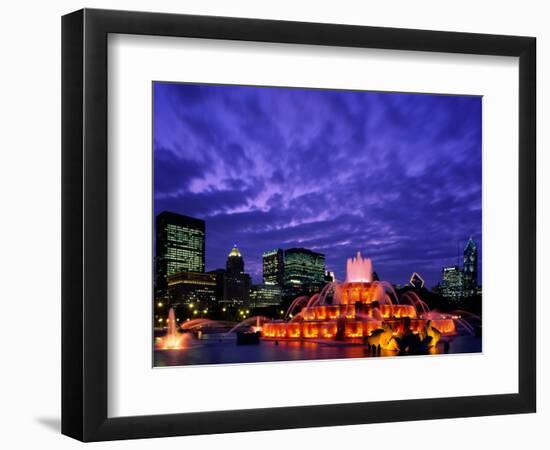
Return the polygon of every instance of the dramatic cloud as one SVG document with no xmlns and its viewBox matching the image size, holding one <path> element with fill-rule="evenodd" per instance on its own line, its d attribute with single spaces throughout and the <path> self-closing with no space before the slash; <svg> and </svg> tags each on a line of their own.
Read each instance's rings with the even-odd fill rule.
<svg viewBox="0 0 550 450">
<path fill-rule="evenodd" d="M 442 266 L 456 263 L 465 241 L 472 235 L 481 247 L 481 97 L 276 88 L 155 83 L 154 91 L 155 214 L 167 210 L 205 219 L 207 228 L 206 269 L 222 267 L 233 243 L 237 243 L 245 259 L 246 268 L 258 282 L 261 278 L 261 253 L 269 248 L 301 246 L 325 253 L 328 268 L 343 278 L 346 258 L 360 251 L 371 258 L 381 278 L 397 283 L 406 283 L 412 271 L 418 271 L 431 286 L 440 280 Z"/>
</svg>

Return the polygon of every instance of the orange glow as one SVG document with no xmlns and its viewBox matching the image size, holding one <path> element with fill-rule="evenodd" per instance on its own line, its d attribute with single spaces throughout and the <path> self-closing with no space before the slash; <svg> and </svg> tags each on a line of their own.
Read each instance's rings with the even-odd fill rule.
<svg viewBox="0 0 550 450">
<path fill-rule="evenodd" d="M 312 338 L 331 338 L 337 334 L 337 322 L 307 321 L 301 322 L 266 322 L 262 327 L 262 334 L 264 338 L 283 338 L 294 339 L 303 338 L 307 339 Z M 362 320 L 350 320 L 345 322 L 344 331 L 345 338 L 360 338 L 364 336 L 368 336 L 372 331 L 381 327 L 382 323 L 376 320 L 360 321 Z"/>
<path fill-rule="evenodd" d="M 371 345 L 390 351 L 398 351 L 404 336 L 411 333 L 418 336 L 423 344 L 433 350 L 442 336 L 456 334 L 455 320 L 457 316 L 446 315 L 435 311 L 417 310 L 418 305 L 397 303 L 397 295 L 389 283 L 374 281 L 359 281 L 359 278 L 348 277 L 349 281 L 327 285 L 321 292 L 309 297 L 298 297 L 292 304 L 287 314 L 291 321 L 279 320 L 267 321 L 262 324 L 261 332 L 264 339 L 298 339 L 302 340 L 313 339 L 360 339 Z M 304 305 L 300 312 L 299 305 Z"/>
<path fill-rule="evenodd" d="M 452 334 L 456 332 L 456 329 L 455 324 L 453 319 L 435 319 L 430 322 L 432 322 L 432 326 L 437 329 L 443 334 Z"/>
<path fill-rule="evenodd" d="M 180 349 L 184 347 L 183 343 L 185 336 L 179 333 L 177 329 L 175 314 L 174 309 L 170 308 L 168 316 L 166 320 L 167 326 L 167 330 L 165 336 L 156 338 L 155 346 L 157 349 L 168 350 L 175 350 Z"/>
<path fill-rule="evenodd" d="M 380 290 L 380 286 L 375 283 L 354 281 L 338 284 L 339 292 L 338 300 L 331 304 L 316 304 L 316 298 L 312 298 L 309 306 L 305 307 L 290 321 L 277 320 L 265 322 L 262 326 L 262 337 L 270 339 L 341 339 L 367 339 L 367 343 L 389 350 L 398 350 L 396 338 L 410 332 L 424 337 L 431 336 L 430 346 L 436 345 L 442 335 L 456 333 L 455 323 L 452 317 L 437 313 L 425 318 L 418 316 L 416 307 L 411 304 L 392 304 L 391 299 Z"/>
<path fill-rule="evenodd" d="M 375 299 L 376 289 L 373 284 L 365 282 L 348 282 L 342 284 L 342 304 L 355 304 L 356 302 L 367 303 L 372 303 Z"/>
</svg>

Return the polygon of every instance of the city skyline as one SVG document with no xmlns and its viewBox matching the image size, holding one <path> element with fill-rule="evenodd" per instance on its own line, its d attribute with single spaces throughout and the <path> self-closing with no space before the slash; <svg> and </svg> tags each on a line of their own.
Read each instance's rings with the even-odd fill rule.
<svg viewBox="0 0 550 450">
<path fill-rule="evenodd" d="M 259 279 L 251 277 L 251 281 L 256 285 L 269 284 L 285 285 L 285 271 L 288 264 L 287 253 L 305 252 L 310 254 L 313 250 L 302 247 L 293 247 L 291 248 L 275 248 L 262 252 L 262 270 Z M 445 282 L 445 275 L 448 269 L 455 269 L 461 274 L 463 273 L 471 277 L 473 284 L 470 282 L 470 288 L 475 290 L 476 286 L 482 286 L 477 276 L 479 262 L 477 258 L 477 244 L 471 236 L 464 246 L 462 256 L 458 254 L 456 264 L 449 264 L 441 266 L 442 277 L 432 287 L 436 287 Z M 246 269 L 246 261 L 235 242 L 226 258 L 225 268 L 206 269 L 207 265 L 203 261 L 202 265 L 191 269 L 191 272 L 210 273 L 221 271 L 231 272 L 236 270 L 229 267 L 232 256 L 239 256 L 239 268 L 236 272 L 250 275 Z M 200 222 L 204 231 L 204 222 L 200 219 L 178 214 L 168 211 L 164 211 L 157 216 L 157 224 L 161 217 L 168 215 L 174 218 L 176 222 L 182 223 L 186 222 Z M 410 285 L 411 278 L 415 278 L 424 285 L 425 281 L 415 270 L 405 285 Z M 323 274 L 335 274 L 325 264 Z M 187 270 L 180 269 L 172 271 L 175 275 L 181 272 L 191 273 Z M 277 256 L 281 259 L 275 268 L 273 258 Z M 467 260 L 467 256 L 472 254 L 472 245 L 476 255 Z M 203 247 L 202 251 L 202 260 L 206 262 L 206 255 Z M 326 254 L 318 254 L 325 262 Z M 276 274 L 280 274 L 282 278 L 275 280 Z M 463 258 L 462 268 L 459 258 Z M 343 279 L 336 279 L 333 281 L 343 281 Z M 160 230 L 157 228 L 157 236 Z M 204 232 L 202 239 L 206 237 Z M 182 246 L 179 242 L 176 246 Z M 158 270 L 158 262 L 155 264 Z M 472 291 L 471 295 L 475 295 Z"/>
<path fill-rule="evenodd" d="M 236 242 L 254 282 L 262 282 L 262 252 L 277 248 L 303 247 L 326 255 L 326 267 L 342 279 L 347 258 L 359 251 L 373 260 L 375 270 L 385 279 L 397 284 L 405 284 L 413 271 L 419 272 L 430 287 L 441 279 L 442 266 L 455 264 L 462 254 L 464 242 L 471 236 L 479 244 L 479 279 L 481 283 L 481 98 L 473 97 L 275 88 L 154 83 L 154 103 L 155 215 L 165 210 L 203 219 L 206 224 L 206 271 L 223 267 L 229 251 Z"/>
</svg>

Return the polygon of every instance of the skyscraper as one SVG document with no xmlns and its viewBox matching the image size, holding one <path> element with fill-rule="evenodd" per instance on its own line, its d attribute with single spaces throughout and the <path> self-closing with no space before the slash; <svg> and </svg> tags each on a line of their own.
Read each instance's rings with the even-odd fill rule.
<svg viewBox="0 0 550 450">
<path fill-rule="evenodd" d="M 263 279 L 264 284 L 277 284 L 281 286 L 284 284 L 284 251 L 281 249 L 276 249 L 262 253 L 262 257 Z"/>
<path fill-rule="evenodd" d="M 303 248 L 292 248 L 285 250 L 284 258 L 284 282 L 285 294 L 292 295 L 303 293 L 309 293 L 319 291 L 325 283 L 325 255 Z"/>
<path fill-rule="evenodd" d="M 478 284 L 477 271 L 477 260 L 478 254 L 477 249 L 477 245 L 471 236 L 464 247 L 463 260 L 463 273 L 464 295 L 468 297 L 476 294 Z"/>
<path fill-rule="evenodd" d="M 461 299 L 464 295 L 463 288 L 463 273 L 458 266 L 448 266 L 443 268 L 443 277 L 441 285 L 441 292 L 442 296 L 453 301 L 457 301 Z"/>
<path fill-rule="evenodd" d="M 226 269 L 227 273 L 234 274 L 240 274 L 244 273 L 244 261 L 242 256 L 235 243 L 228 256 L 226 263 Z"/>
<path fill-rule="evenodd" d="M 204 272 L 205 266 L 205 221 L 170 212 L 165 211 L 156 216 L 156 257 L 155 261 L 156 269 L 156 282 L 155 291 L 158 296 L 166 296 L 167 282 L 167 277 L 180 272 Z"/>
<path fill-rule="evenodd" d="M 228 256 L 226 263 L 226 271 L 223 275 L 223 281 L 222 302 L 231 304 L 248 306 L 250 302 L 250 295 L 251 279 L 249 275 L 244 272 L 244 260 L 236 245 L 234 245 Z"/>
<path fill-rule="evenodd" d="M 265 284 L 255 284 L 251 286 L 250 295 L 250 302 L 252 307 L 258 307 L 277 306 L 281 303 L 282 297 L 282 286 L 275 284 Z"/>
</svg>

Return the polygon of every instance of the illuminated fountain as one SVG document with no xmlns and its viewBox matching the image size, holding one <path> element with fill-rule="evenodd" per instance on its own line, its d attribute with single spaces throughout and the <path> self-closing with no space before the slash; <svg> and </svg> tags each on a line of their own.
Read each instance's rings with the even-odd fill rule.
<svg viewBox="0 0 550 450">
<path fill-rule="evenodd" d="M 183 344 L 185 337 L 184 335 L 179 333 L 176 321 L 175 313 L 173 308 L 170 308 L 167 320 L 167 330 L 165 335 L 156 339 L 155 348 L 162 350 L 175 350 L 183 348 L 185 346 Z"/>
<path fill-rule="evenodd" d="M 352 258 L 348 258 L 347 262 L 346 273 L 347 276 L 346 281 L 349 282 L 363 282 L 370 283 L 373 281 L 373 277 L 372 262 L 370 258 L 363 259 L 359 251 L 356 257 Z"/>
<path fill-rule="evenodd" d="M 410 291 L 399 296 L 389 282 L 374 280 L 372 261 L 358 253 L 356 257 L 347 259 L 346 282 L 333 282 L 326 285 L 321 292 L 309 297 L 298 297 L 291 303 L 283 320 L 265 321 L 260 328 L 263 339 L 328 339 L 344 341 L 356 339 L 362 339 L 365 343 L 382 349 L 407 351 L 412 348 L 428 348 L 436 346 L 441 336 L 457 334 L 455 321 L 462 320 L 458 316 L 431 311 L 423 300 L 415 293 Z"/>
</svg>

